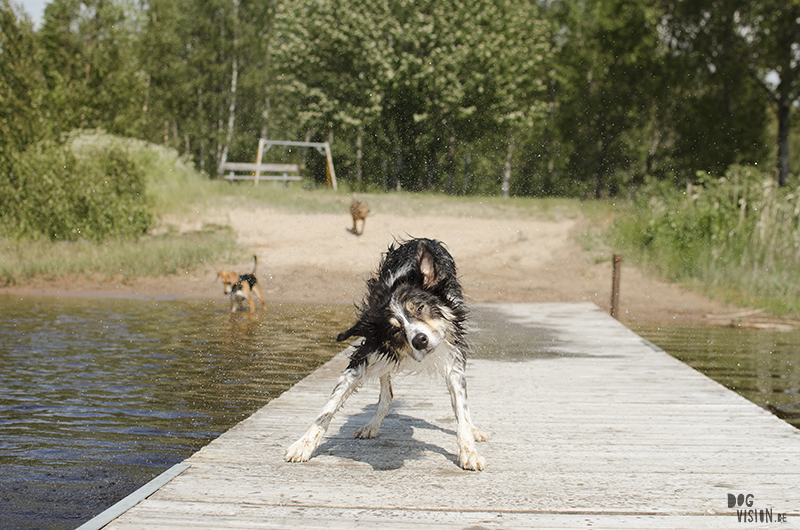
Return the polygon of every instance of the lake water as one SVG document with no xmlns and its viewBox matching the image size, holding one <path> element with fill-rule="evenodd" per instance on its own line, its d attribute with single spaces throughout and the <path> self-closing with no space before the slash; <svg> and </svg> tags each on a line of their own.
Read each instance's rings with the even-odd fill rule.
<svg viewBox="0 0 800 530">
<path fill-rule="evenodd" d="M 345 305 L 269 305 L 266 311 L 230 316 L 228 301 L 61 298 L 18 298 L 0 296 L 0 509 L 0 527 L 7 529 L 74 529 L 235 425 L 341 350 L 334 337 L 351 323 L 354 309 Z"/>
<path fill-rule="evenodd" d="M 333 337 L 351 324 L 354 309 L 347 305 L 271 304 L 259 313 L 230 315 L 228 301 L 105 298 L 25 298 L 0 296 L 0 520 L 4 529 L 73 529 L 203 446 L 271 400 L 342 349 Z M 643 327 L 635 331 L 686 362 L 800 428 L 800 334 L 709 328 Z M 477 340 L 477 354 L 487 347 Z"/>
<path fill-rule="evenodd" d="M 769 411 L 800 429 L 800 332 L 783 332 L 711 327 L 707 326 L 650 326 L 634 328 L 637 333 L 659 346 L 675 357 Z"/>
</svg>

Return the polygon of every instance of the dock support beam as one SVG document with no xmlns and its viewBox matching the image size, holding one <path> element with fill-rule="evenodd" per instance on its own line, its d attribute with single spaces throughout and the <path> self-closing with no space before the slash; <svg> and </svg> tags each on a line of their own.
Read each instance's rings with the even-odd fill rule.
<svg viewBox="0 0 800 530">
<path fill-rule="evenodd" d="M 613 256 L 612 283 L 611 296 L 610 315 L 615 318 L 617 317 L 619 308 L 619 295 L 621 275 L 622 254 L 618 253 L 614 253 Z"/>
</svg>

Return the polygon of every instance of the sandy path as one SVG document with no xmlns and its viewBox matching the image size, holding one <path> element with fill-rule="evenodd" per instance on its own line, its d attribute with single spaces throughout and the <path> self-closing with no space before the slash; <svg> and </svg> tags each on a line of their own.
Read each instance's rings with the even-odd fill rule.
<svg viewBox="0 0 800 530">
<path fill-rule="evenodd" d="M 529 273 L 553 261 L 570 242 L 570 231 L 574 229 L 576 221 L 551 222 L 526 219 L 522 220 L 484 219 L 427 216 L 411 217 L 376 215 L 370 217 L 363 235 L 357 237 L 349 231 L 350 217 L 328 214 L 306 215 L 283 214 L 264 210 L 233 210 L 223 218 L 214 215 L 208 216 L 213 222 L 228 224 L 235 230 L 241 243 L 253 249 L 259 256 L 259 270 L 272 275 L 273 283 L 268 289 L 283 299 L 288 293 L 292 299 L 339 301 L 351 302 L 360 296 L 364 280 L 377 265 L 381 255 L 396 238 L 427 237 L 445 242 L 456 260 L 466 290 L 475 301 L 499 301 L 505 292 L 531 289 L 535 279 Z M 241 270 L 249 265 L 241 264 Z"/>
<path fill-rule="evenodd" d="M 368 218 L 364 235 L 356 236 L 350 232 L 351 220 L 346 210 L 341 214 L 289 214 L 262 208 L 240 208 L 207 212 L 193 220 L 173 218 L 163 220 L 183 231 L 198 229 L 207 223 L 232 226 L 240 244 L 259 256 L 258 274 L 266 299 L 274 301 L 332 302 L 352 304 L 362 297 L 364 281 L 377 265 L 381 254 L 395 238 L 426 237 L 438 239 L 446 243 L 457 262 L 467 298 L 474 302 L 592 301 L 607 311 L 610 303 L 611 277 L 610 250 L 585 251 L 574 238 L 589 228 L 583 218 L 552 220 L 525 218 L 492 219 L 450 216 L 404 216 L 375 213 Z M 729 313 L 736 309 L 644 276 L 632 263 L 623 265 L 620 312 L 622 322 L 649 321 L 702 321 L 707 313 Z M 222 297 L 220 285 L 215 281 L 215 271 L 210 270 L 180 277 L 134 279 L 125 283 L 87 280 L 50 282 L 4 289 L 0 292 L 23 294 L 71 295 L 174 296 Z M 246 261 L 225 267 L 249 273 L 253 262 Z"/>
</svg>

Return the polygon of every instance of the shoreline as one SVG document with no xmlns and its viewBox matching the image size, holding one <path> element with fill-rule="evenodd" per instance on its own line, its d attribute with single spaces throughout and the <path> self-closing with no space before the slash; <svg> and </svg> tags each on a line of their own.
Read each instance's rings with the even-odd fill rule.
<svg viewBox="0 0 800 530">
<path fill-rule="evenodd" d="M 257 275 L 265 300 L 272 302 L 355 304 L 364 296 L 365 283 L 389 245 L 399 237 L 423 236 L 444 241 L 455 258 L 468 303 L 566 302 L 591 302 L 608 313 L 610 304 L 612 251 L 597 242 L 591 250 L 579 244 L 579 237 L 591 238 L 598 228 L 582 216 L 552 220 L 511 216 L 504 218 L 482 218 L 429 215 L 403 216 L 377 212 L 369 217 L 363 236 L 352 235 L 350 215 L 281 213 L 265 207 L 241 207 L 223 211 L 213 210 L 202 215 L 202 220 L 171 220 L 178 232 L 190 232 L 199 222 L 230 226 L 238 244 L 250 254 L 258 254 Z M 12 286 L 0 287 L 0 295 L 24 296 L 152 298 L 157 299 L 202 298 L 227 302 L 215 270 L 205 269 L 174 276 L 125 278 L 67 277 L 50 280 L 42 278 Z M 623 259 L 618 320 L 624 323 L 703 323 L 710 314 L 732 314 L 741 309 L 647 276 L 639 267 Z M 219 264 L 219 268 L 250 272 L 252 261 L 230 264 Z"/>
</svg>

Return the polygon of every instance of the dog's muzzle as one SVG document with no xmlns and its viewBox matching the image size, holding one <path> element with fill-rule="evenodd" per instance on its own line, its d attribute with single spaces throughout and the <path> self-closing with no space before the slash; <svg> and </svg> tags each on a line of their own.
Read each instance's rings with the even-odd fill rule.
<svg viewBox="0 0 800 530">
<path fill-rule="evenodd" d="M 428 336 L 423 333 L 418 333 L 413 337 L 412 341 L 412 345 L 415 350 L 419 350 L 423 351 L 427 350 L 428 344 L 429 344 L 429 340 Z"/>
<path fill-rule="evenodd" d="M 414 359 L 419 362 L 422 362 L 428 354 L 429 354 L 436 348 L 435 339 L 427 334 L 426 332 L 418 331 L 409 334 L 411 349 L 411 353 Z"/>
</svg>

